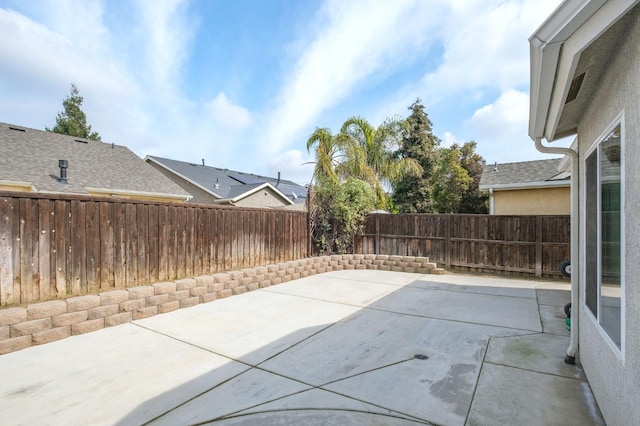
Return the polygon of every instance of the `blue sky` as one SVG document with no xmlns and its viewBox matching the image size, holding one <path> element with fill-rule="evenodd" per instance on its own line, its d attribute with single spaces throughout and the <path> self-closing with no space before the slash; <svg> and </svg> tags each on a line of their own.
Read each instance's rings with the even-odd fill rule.
<svg viewBox="0 0 640 426">
<path fill-rule="evenodd" d="M 335 131 L 351 116 L 362 116 L 376 126 L 389 117 L 406 117 L 408 106 L 420 97 L 443 144 L 474 140 L 487 163 L 522 161 L 549 157 L 537 152 L 527 134 L 529 66 L 528 38 L 559 4 L 561 0 L 201 0 L 8 1 L 0 0 L 0 121 L 36 128 L 52 127 L 73 82 L 79 87 L 88 121 L 105 141 L 127 146 L 139 156 L 152 155 L 234 169 L 261 174 L 276 175 L 301 183 L 308 183 L 313 166 L 305 163 L 313 160 L 306 151 L 306 140 L 316 127 L 328 127 Z"/>
</svg>

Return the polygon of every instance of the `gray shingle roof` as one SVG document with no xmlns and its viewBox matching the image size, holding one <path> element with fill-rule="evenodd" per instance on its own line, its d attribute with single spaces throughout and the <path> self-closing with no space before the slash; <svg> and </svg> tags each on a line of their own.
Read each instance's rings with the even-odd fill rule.
<svg viewBox="0 0 640 426">
<path fill-rule="evenodd" d="M 126 147 L 13 125 L 0 122 L 0 180 L 29 182 L 40 192 L 87 194 L 86 187 L 125 192 L 140 192 L 173 196 L 189 197 L 188 193 L 168 178 L 138 157 Z M 65 185 L 59 181 L 60 171 L 57 161 L 62 159 L 68 160 L 67 181 Z"/>
<path fill-rule="evenodd" d="M 562 158 L 510 163 L 498 163 L 496 172 L 496 165 L 494 164 L 484 166 L 480 182 L 480 190 L 486 190 L 495 187 L 507 188 L 511 186 L 516 187 L 522 187 L 529 184 L 537 186 L 545 186 L 545 182 L 550 186 L 556 186 L 564 184 L 569 185 L 570 181 L 570 177 L 568 173 L 559 171 L 559 169 Z"/>
<path fill-rule="evenodd" d="M 148 156 L 146 161 L 152 161 L 164 167 L 168 170 L 197 185 L 206 189 L 220 198 L 225 199 L 235 198 L 249 191 L 266 182 L 270 184 L 296 203 L 304 202 L 308 190 L 303 186 L 287 180 L 263 176 L 226 169 L 152 156 Z"/>
</svg>

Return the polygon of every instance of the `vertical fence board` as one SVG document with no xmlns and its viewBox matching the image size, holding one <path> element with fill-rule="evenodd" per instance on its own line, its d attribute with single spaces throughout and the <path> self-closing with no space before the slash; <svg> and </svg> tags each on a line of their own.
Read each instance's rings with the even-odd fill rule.
<svg viewBox="0 0 640 426">
<path fill-rule="evenodd" d="M 71 290 L 72 294 L 82 294 L 87 291 L 86 272 L 86 258 L 85 207 L 85 203 L 78 200 L 71 200 L 71 225 L 70 229 L 71 243 L 71 275 L 72 273 Z"/>
<path fill-rule="evenodd" d="M 159 206 L 155 205 L 148 205 L 148 228 L 147 232 L 148 240 L 148 279 L 151 284 L 159 280 L 160 257 L 159 248 L 160 248 L 159 241 Z"/>
<path fill-rule="evenodd" d="M 125 213 L 126 218 L 125 223 L 126 268 L 125 269 L 126 273 L 125 277 L 126 287 L 130 287 L 138 285 L 138 263 L 138 243 L 137 245 L 138 235 L 137 210 L 135 204 L 126 204 Z"/>
<path fill-rule="evenodd" d="M 114 224 L 114 237 L 115 259 L 113 270 L 114 270 L 114 280 L 115 288 L 126 288 L 127 284 L 126 280 L 127 258 L 126 224 L 126 208 L 125 204 L 114 204 L 113 220 Z"/>
<path fill-rule="evenodd" d="M 22 271 L 22 242 L 20 237 L 20 233 L 22 225 L 21 221 L 20 204 L 20 199 L 13 199 L 12 202 L 13 218 L 11 226 L 12 226 L 13 244 L 12 253 L 14 257 L 13 260 L 14 282 L 13 297 L 15 303 L 19 303 L 22 299 L 23 288 Z"/>
<path fill-rule="evenodd" d="M 55 225 L 51 223 L 55 222 L 55 218 L 52 214 L 52 201 L 44 199 L 36 200 L 38 205 L 39 239 L 38 245 L 40 253 L 39 258 L 39 293 L 38 300 L 47 300 L 55 296 L 55 291 L 52 292 L 51 267 L 51 260 L 56 258 L 51 256 L 52 250 L 51 244 L 52 234 L 52 229 Z"/>
<path fill-rule="evenodd" d="M 0 200 L 0 306 L 4 306 L 15 303 L 19 300 L 19 295 L 16 299 L 14 292 L 14 287 L 13 240 L 14 242 L 13 224 L 17 219 L 11 198 L 4 198 Z"/>
<path fill-rule="evenodd" d="M 66 296 L 71 287 L 70 282 L 69 265 L 70 237 L 70 202 L 62 200 L 55 200 L 55 249 L 56 253 L 55 260 L 55 285 L 57 297 L 61 298 Z"/>
<path fill-rule="evenodd" d="M 145 204 L 138 204 L 136 209 L 137 221 L 137 242 L 137 259 L 136 263 L 137 267 L 137 283 L 146 283 L 150 282 L 149 273 L 149 210 L 149 206 Z"/>
<path fill-rule="evenodd" d="M 158 206 L 158 281 L 164 281 L 169 279 L 169 262 L 170 242 L 171 238 L 169 208 L 165 205 Z"/>
<path fill-rule="evenodd" d="M 171 280 L 177 278 L 178 264 L 178 253 L 179 237 L 178 210 L 176 206 L 169 206 L 167 211 L 168 215 L 168 222 L 167 226 L 168 230 L 168 240 L 167 255 L 167 280 Z"/>
<path fill-rule="evenodd" d="M 185 271 L 181 276 L 193 277 L 194 263 L 194 208 L 189 208 L 185 210 L 184 227 L 184 233 L 185 237 L 184 242 L 184 259 Z"/>
<path fill-rule="evenodd" d="M 31 199 L 22 199 L 20 202 L 20 232 L 19 237 L 22 260 L 20 267 L 21 286 L 23 290 L 21 296 L 21 302 L 29 302 L 34 301 L 35 285 L 33 278 L 33 243 L 32 238 L 33 230 L 33 211 Z"/>
<path fill-rule="evenodd" d="M 87 291 L 91 293 L 96 293 L 100 288 L 100 269 L 101 261 L 99 232 L 100 234 L 100 224 L 99 203 L 90 201 L 85 203 L 85 210 L 86 220 L 85 224 L 86 246 L 86 269 Z"/>
<path fill-rule="evenodd" d="M 186 232 L 185 228 L 186 216 L 185 210 L 176 206 L 173 210 L 175 214 L 175 221 L 171 223 L 174 229 L 175 240 L 174 238 L 175 246 L 172 255 L 171 263 L 173 264 L 175 269 L 173 274 L 170 277 L 172 280 L 185 275 L 186 268 L 185 264 L 186 242 Z"/>
<path fill-rule="evenodd" d="M 104 291 L 115 288 L 114 265 L 116 260 L 115 255 L 115 232 L 113 217 L 114 208 L 112 203 L 104 202 L 99 202 L 100 226 L 100 240 L 101 244 L 100 251 L 100 289 Z"/>
</svg>

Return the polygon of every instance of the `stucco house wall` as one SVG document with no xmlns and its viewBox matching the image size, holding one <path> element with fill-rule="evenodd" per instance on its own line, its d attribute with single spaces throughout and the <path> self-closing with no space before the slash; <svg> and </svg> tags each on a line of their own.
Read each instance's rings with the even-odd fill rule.
<svg viewBox="0 0 640 426">
<path fill-rule="evenodd" d="M 578 124 L 578 132 L 580 167 L 581 212 L 585 212 L 585 159 L 589 149 L 616 120 L 622 113 L 622 164 L 623 206 L 622 221 L 623 273 L 622 304 L 623 310 L 622 349 L 620 353 L 608 344 L 604 335 L 593 316 L 584 307 L 585 273 L 582 269 L 580 284 L 582 301 L 579 332 L 580 348 L 580 360 L 605 418 L 609 424 L 637 424 L 640 414 L 640 286 L 638 280 L 640 276 L 640 222 L 638 215 L 640 211 L 640 171 L 638 167 L 640 163 L 640 101 L 640 7 L 636 6 L 632 12 L 631 23 L 622 44 L 618 45 L 610 60 L 587 109 Z M 581 230 L 580 247 L 585 247 L 585 223 L 584 214 L 580 215 Z"/>
<path fill-rule="evenodd" d="M 282 207 L 288 204 L 283 201 L 281 197 L 277 196 L 272 190 L 265 188 L 254 193 L 235 202 L 234 205 L 241 207 L 261 208 L 267 208 Z"/>
<path fill-rule="evenodd" d="M 545 188 L 493 191 L 494 203 L 494 209 L 493 214 L 498 215 L 566 215 L 570 214 L 570 187 L 558 187 L 554 188 Z"/>
<path fill-rule="evenodd" d="M 191 183 L 172 173 L 163 167 L 154 162 L 146 162 L 166 176 L 183 189 L 193 196 L 188 202 L 190 203 L 205 204 L 213 204 L 217 198 L 201 188 Z"/>
</svg>

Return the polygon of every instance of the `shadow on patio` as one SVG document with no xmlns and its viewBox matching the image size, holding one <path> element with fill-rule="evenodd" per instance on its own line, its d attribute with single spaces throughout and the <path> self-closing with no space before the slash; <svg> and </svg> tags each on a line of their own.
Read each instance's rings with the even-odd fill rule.
<svg viewBox="0 0 640 426">
<path fill-rule="evenodd" d="M 417 424 L 603 424 L 601 417 L 581 368 L 562 363 L 569 339 L 561 309 L 568 299 L 568 285 L 463 275 L 438 276 L 365 270 L 332 272 L 311 277 L 29 349 L 0 357 L 0 374 L 5 378 L 0 386 L 0 409 L 7 424 L 204 424 L 383 424 L 394 425 Z"/>
</svg>

